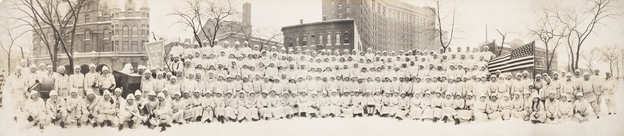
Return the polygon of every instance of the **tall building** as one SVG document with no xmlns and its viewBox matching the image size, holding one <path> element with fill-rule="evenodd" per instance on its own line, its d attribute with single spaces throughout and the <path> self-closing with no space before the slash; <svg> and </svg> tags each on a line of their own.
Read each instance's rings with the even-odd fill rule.
<svg viewBox="0 0 624 136">
<path fill-rule="evenodd" d="M 435 16 L 430 7 L 419 7 L 397 0 L 322 0 L 322 9 L 323 21 L 338 19 L 353 19 L 358 28 L 357 29 L 360 35 L 362 43 L 365 49 L 370 47 L 375 50 L 388 51 L 409 50 L 416 49 L 437 50 L 438 46 L 432 41 L 436 40 L 431 31 L 434 27 L 435 22 L 434 20 Z"/>
<path fill-rule="evenodd" d="M 126 63 L 131 63 L 135 68 L 139 65 L 146 65 L 148 58 L 143 43 L 149 42 L 149 17 L 150 10 L 148 0 L 142 0 L 140 3 L 135 0 L 93 0 L 94 2 L 79 13 L 76 31 L 75 39 L 65 39 L 66 42 L 74 42 L 74 46 L 67 50 L 73 53 L 74 64 L 82 67 L 83 73 L 88 72 L 88 65 L 92 63 L 96 64 L 98 71 L 104 66 L 108 66 L 114 70 L 121 70 Z M 42 63 L 51 64 L 47 49 L 41 39 L 35 33 L 33 41 L 34 48 L 32 52 L 36 64 Z M 69 68 L 69 63 L 66 54 L 61 50 L 58 55 L 59 60 L 58 64 L 63 65 Z"/>
</svg>

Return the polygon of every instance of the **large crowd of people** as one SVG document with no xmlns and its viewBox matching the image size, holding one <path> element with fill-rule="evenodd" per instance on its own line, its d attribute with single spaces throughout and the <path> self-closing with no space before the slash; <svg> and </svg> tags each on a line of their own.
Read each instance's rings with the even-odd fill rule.
<svg viewBox="0 0 624 136">
<path fill-rule="evenodd" d="M 89 65 L 89 73 L 80 74 L 80 67 L 74 67 L 74 74 L 68 76 L 64 67 L 59 67 L 54 73 L 51 65 L 29 66 L 24 60 L 7 80 L 6 85 L 9 89 L 16 114 L 25 116 L 14 120 L 26 122 L 26 129 L 37 126 L 42 130 L 51 123 L 64 128 L 68 125 L 104 127 L 132 128 L 136 125 L 143 125 L 163 131 L 173 124 L 184 124 L 192 122 L 203 122 L 238 123 L 252 121 L 265 121 L 296 118 L 350 118 L 374 116 L 407 121 L 412 120 L 460 124 L 470 122 L 517 119 L 538 123 L 557 123 L 567 121 L 585 122 L 591 118 L 599 118 L 603 98 L 607 106 L 609 115 L 617 113 L 613 101 L 617 81 L 608 71 L 603 77 L 598 70 L 583 74 L 578 70 L 568 73 L 564 71 L 532 75 L 525 71 L 512 73 L 488 72 L 487 63 L 493 56 L 486 47 L 480 51 L 459 48 L 437 51 L 374 51 L 370 48 L 365 51 L 335 50 L 324 49 L 317 51 L 296 48 L 288 51 L 284 48 L 251 46 L 246 41 L 242 45 L 236 41 L 233 46 L 215 41 L 214 47 L 199 47 L 187 44 L 174 45 L 162 66 L 139 66 L 135 72 L 128 63 L 122 72 L 143 75 L 140 88 L 126 96 L 116 83 L 109 67 L 105 66 L 98 72 L 94 64 Z M 40 83 L 52 84 L 54 89 L 49 93 L 50 98 L 44 101 L 36 89 L 31 86 Z"/>
</svg>

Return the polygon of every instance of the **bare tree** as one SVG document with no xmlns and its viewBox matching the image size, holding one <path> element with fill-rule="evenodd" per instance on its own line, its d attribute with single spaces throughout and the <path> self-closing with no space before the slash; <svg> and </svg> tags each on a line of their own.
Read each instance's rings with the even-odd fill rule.
<svg viewBox="0 0 624 136">
<path fill-rule="evenodd" d="M 552 63 L 554 59 L 555 52 L 556 52 L 560 44 L 561 46 L 561 41 L 565 37 L 560 33 L 565 33 L 565 29 L 562 29 L 556 19 L 549 14 L 549 12 L 545 12 L 542 17 L 541 14 L 537 23 L 537 27 L 534 29 L 530 29 L 530 35 L 536 36 L 545 46 L 546 54 L 546 68 L 547 72 L 550 72 L 553 64 Z M 567 56 L 570 56 L 569 52 Z"/>
<path fill-rule="evenodd" d="M 51 60 L 53 67 L 57 67 L 59 61 L 58 58 L 58 53 L 61 49 L 66 54 L 70 67 L 73 67 L 73 56 L 71 50 L 73 46 L 74 42 L 68 42 L 66 41 L 73 40 L 76 33 L 76 25 L 78 21 L 78 16 L 83 10 L 82 8 L 94 3 L 96 1 L 86 0 L 14 0 L 15 9 L 27 15 L 21 16 L 13 17 L 25 23 L 31 27 L 34 34 L 45 47 Z M 70 69 L 67 73 L 74 73 Z"/>
<path fill-rule="evenodd" d="M 248 26 L 244 26 L 239 23 L 235 23 L 227 20 L 239 17 L 240 13 L 234 7 L 234 0 L 184 0 L 181 6 L 174 6 L 174 12 L 167 15 L 182 18 L 173 24 L 181 24 L 186 28 L 190 28 L 196 42 L 197 40 L 200 47 L 209 46 L 214 46 L 214 41 L 217 37 L 218 34 L 229 34 L 224 38 L 228 38 L 239 32 L 242 32 Z M 205 45 L 201 40 L 206 40 L 211 45 Z M 223 31 L 233 32 L 235 33 L 222 33 Z"/>
<path fill-rule="evenodd" d="M 604 62 L 609 64 L 610 72 L 611 73 L 613 74 L 613 70 L 615 69 L 619 69 L 620 68 L 618 64 L 616 63 L 622 59 L 621 48 L 620 48 L 616 45 L 611 45 L 613 46 L 608 46 L 596 47 L 596 50 L 597 52 L 600 56 L 600 61 Z"/>
<path fill-rule="evenodd" d="M 588 69 L 590 69 L 590 70 L 593 75 L 593 70 L 596 65 L 600 60 L 601 58 L 599 54 L 597 53 L 599 52 L 597 48 L 593 48 L 589 53 L 587 52 L 583 52 L 581 55 L 582 60 L 583 58 L 583 62 Z"/>
<path fill-rule="evenodd" d="M 563 34 L 565 43 L 569 49 L 570 60 L 570 70 L 578 69 L 579 62 L 579 58 L 582 57 L 581 52 L 581 48 L 584 44 L 587 38 L 593 33 L 595 28 L 597 24 L 604 24 L 604 20 L 610 18 L 615 18 L 620 15 L 616 13 L 618 9 L 614 8 L 615 4 L 613 0 L 589 0 L 586 4 L 582 4 L 584 7 L 573 9 L 575 8 L 566 8 L 560 5 L 565 3 L 569 1 L 567 1 L 554 5 L 546 10 L 552 14 L 557 20 L 557 21 L 563 25 Z"/>
<path fill-rule="evenodd" d="M 13 68 L 12 69 L 11 62 L 11 55 L 13 48 L 16 44 L 16 41 L 25 34 L 26 34 L 27 31 L 19 31 L 20 27 L 24 26 L 22 25 L 18 25 L 16 20 L 6 17 L 2 17 L 1 20 L 2 20 L 2 24 L 0 26 L 0 36 L 3 40 L 0 41 L 0 46 L 2 49 L 7 55 L 7 66 L 8 70 L 6 71 L 10 73 Z"/>
<path fill-rule="evenodd" d="M 453 1 L 452 6 L 448 10 L 441 4 L 441 0 L 434 0 L 434 6 L 429 6 L 431 11 L 434 16 L 434 24 L 435 28 L 432 30 L 434 39 L 438 40 L 441 47 L 446 51 L 456 37 L 455 32 L 463 32 L 456 27 L 456 22 L 459 16 L 457 12 L 457 7 L 455 1 Z"/>
<path fill-rule="evenodd" d="M 501 55 L 502 53 L 503 47 L 504 49 L 505 40 L 507 36 L 508 32 L 506 30 L 505 33 L 503 33 L 497 29 L 495 29 L 499 34 L 499 36 L 500 34 L 502 38 L 501 45 L 501 46 L 497 54 L 497 56 Z"/>
<path fill-rule="evenodd" d="M 247 32 L 245 31 L 241 32 L 244 34 L 244 39 L 252 44 L 251 41 L 256 41 L 261 51 L 264 47 L 264 45 L 271 46 L 276 46 L 277 42 L 282 41 L 283 39 L 283 35 L 280 30 L 277 29 L 269 32 L 269 30 L 261 28 L 256 28 L 251 31 Z M 254 45 L 249 45 L 252 46 Z"/>
</svg>

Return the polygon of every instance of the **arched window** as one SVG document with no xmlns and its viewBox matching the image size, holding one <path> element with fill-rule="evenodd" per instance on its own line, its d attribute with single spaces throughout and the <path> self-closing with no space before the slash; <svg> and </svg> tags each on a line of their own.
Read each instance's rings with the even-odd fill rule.
<svg viewBox="0 0 624 136">
<path fill-rule="evenodd" d="M 299 36 L 298 35 L 296 36 L 295 45 L 297 45 L 296 42 L 297 44 L 300 40 L 299 41 Z"/>
<path fill-rule="evenodd" d="M 110 38 L 110 30 L 109 29 L 105 29 L 103 30 L 104 38 Z"/>
<path fill-rule="evenodd" d="M 324 45 L 325 41 L 324 42 L 324 37 L 322 33 L 320 33 L 319 36 L 319 45 Z"/>
<path fill-rule="evenodd" d="M 309 45 L 315 45 L 316 41 L 316 39 L 315 35 L 311 35 L 311 39 L 310 43 L 312 43 Z"/>
<path fill-rule="evenodd" d="M 127 26 L 123 26 L 122 32 L 124 33 L 121 35 L 125 36 L 128 36 L 130 33 L 129 27 Z"/>
<path fill-rule="evenodd" d="M 331 38 L 331 34 L 327 34 L 327 45 L 332 45 L 331 42 L 332 42 Z"/>
<path fill-rule="evenodd" d="M 336 38 L 335 44 L 337 45 L 341 45 L 340 39 L 341 41 L 340 34 L 341 33 L 337 33 L 336 36 L 335 40 Z"/>
<path fill-rule="evenodd" d="M 132 35 L 138 35 L 138 27 L 136 26 L 132 26 Z"/>
<path fill-rule="evenodd" d="M 88 30 L 87 29 L 84 33 L 84 36 L 85 40 L 90 40 L 91 36 L 91 32 Z"/>
<path fill-rule="evenodd" d="M 307 45 L 307 36 L 305 35 L 303 35 L 302 45 L 305 45 L 303 46 Z"/>
<path fill-rule="evenodd" d="M 349 38 L 349 34 L 350 33 L 346 32 L 344 34 L 344 44 L 348 44 L 347 45 L 350 43 Z"/>
</svg>

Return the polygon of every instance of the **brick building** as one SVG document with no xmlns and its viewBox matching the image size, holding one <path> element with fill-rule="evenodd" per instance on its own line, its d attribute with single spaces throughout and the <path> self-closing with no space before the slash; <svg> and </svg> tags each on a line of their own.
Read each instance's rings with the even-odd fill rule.
<svg viewBox="0 0 624 136">
<path fill-rule="evenodd" d="M 88 72 L 88 64 L 93 63 L 97 65 L 98 71 L 103 66 L 108 66 L 115 70 L 121 70 L 124 64 L 131 63 L 135 68 L 139 65 L 145 65 L 148 58 L 143 43 L 149 42 L 149 17 L 150 10 L 148 0 L 142 0 L 140 3 L 135 0 L 97 0 L 93 4 L 86 7 L 78 17 L 75 40 L 67 38 L 65 42 L 74 42 L 74 46 L 69 49 L 73 54 L 74 64 L 82 67 L 83 73 Z M 35 33 L 33 40 L 34 49 L 32 50 L 33 60 L 36 64 L 42 63 L 51 64 L 47 50 L 44 44 L 39 37 Z M 64 65 L 69 68 L 69 63 L 66 54 L 61 50 L 58 55 L 59 60 L 58 65 Z M 48 31 L 44 28 L 43 31 Z"/>
<path fill-rule="evenodd" d="M 282 27 L 281 31 L 283 32 L 284 38 L 284 46 L 293 51 L 298 48 L 304 49 L 317 50 L 325 49 L 336 50 L 342 50 L 346 49 L 351 50 L 362 50 L 363 46 L 357 33 L 356 29 L 357 27 L 353 19 L 336 19 L 332 20 L 319 22 L 307 23 L 303 23 L 296 25 Z"/>
<path fill-rule="evenodd" d="M 369 47 L 375 50 L 391 51 L 420 49 L 421 50 L 437 50 L 438 46 L 435 43 L 435 37 L 432 31 L 435 25 L 434 15 L 430 7 L 419 7 L 397 0 L 322 0 L 322 10 L 323 20 L 343 19 L 352 18 L 358 27 L 357 30 L 360 35 L 364 50 Z"/>
</svg>

